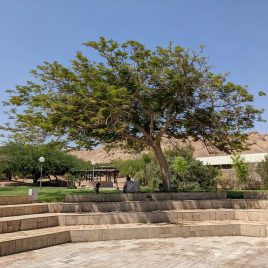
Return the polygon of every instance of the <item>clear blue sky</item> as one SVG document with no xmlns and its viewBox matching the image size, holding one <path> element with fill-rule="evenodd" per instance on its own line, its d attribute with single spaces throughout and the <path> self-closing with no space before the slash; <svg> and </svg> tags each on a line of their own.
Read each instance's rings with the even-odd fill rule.
<svg viewBox="0 0 268 268">
<path fill-rule="evenodd" d="M 0 0 L 0 86 L 1 100 L 5 100 L 6 96 L 5 90 L 12 88 L 17 84 L 23 84 L 30 79 L 29 70 L 45 61 L 57 60 L 62 63 L 68 64 L 78 50 L 87 50 L 80 44 L 90 40 L 95 40 L 102 36 L 120 41 L 131 39 L 137 40 L 152 48 L 157 45 L 167 45 L 171 41 L 182 46 L 196 49 L 201 43 L 206 46 L 205 52 L 214 66 L 216 72 L 231 72 L 231 81 L 248 86 L 255 95 L 261 89 L 268 90 L 268 0 L 262 0 Z M 267 107 L 268 97 L 261 98 L 257 96 L 255 105 L 266 110 L 263 118 L 268 119 L 268 111 Z M 257 123 L 255 130 L 268 134 L 268 123 Z M 1 125 L 7 118 L 2 114 L 0 123 Z M 0 112 L 3 113 L 3 109 L 0 105 Z"/>
</svg>

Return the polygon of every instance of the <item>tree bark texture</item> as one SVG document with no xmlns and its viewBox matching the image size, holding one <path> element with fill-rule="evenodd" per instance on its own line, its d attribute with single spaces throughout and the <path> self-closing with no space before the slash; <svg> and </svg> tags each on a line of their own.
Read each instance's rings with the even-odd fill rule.
<svg viewBox="0 0 268 268">
<path fill-rule="evenodd" d="M 154 144 L 153 148 L 157 159 L 159 163 L 161 172 L 162 173 L 163 181 L 163 185 L 166 190 L 169 191 L 171 190 L 171 175 L 170 171 L 169 166 L 166 159 L 164 155 L 161 147 L 160 144 Z"/>
</svg>

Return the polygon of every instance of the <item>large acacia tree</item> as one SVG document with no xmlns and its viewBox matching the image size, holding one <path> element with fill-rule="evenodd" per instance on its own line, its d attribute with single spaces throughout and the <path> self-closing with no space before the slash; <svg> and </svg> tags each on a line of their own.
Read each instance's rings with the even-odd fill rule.
<svg viewBox="0 0 268 268">
<path fill-rule="evenodd" d="M 181 139 L 191 138 L 202 141 L 206 144 L 225 152 L 241 149 L 246 138 L 245 130 L 253 127 L 254 121 L 259 118 L 261 111 L 252 107 L 253 97 L 245 87 L 229 82 L 226 75 L 213 74 L 201 49 L 199 53 L 170 44 L 167 48 L 157 47 L 153 50 L 146 49 L 140 42 L 130 41 L 120 44 L 112 40 L 101 38 L 96 42 L 86 42 L 86 46 L 96 51 L 100 60 L 96 62 L 79 52 L 71 63 L 71 67 L 66 67 L 57 62 L 50 63 L 46 62 L 32 71 L 34 78 L 24 86 L 19 86 L 10 91 L 9 105 L 21 106 L 24 110 L 11 109 L 16 116 L 16 126 L 14 130 L 18 130 L 23 133 L 23 137 L 29 137 L 34 138 L 35 134 L 47 136 L 62 137 L 68 141 L 73 141 L 78 145 L 89 148 L 97 143 L 126 142 L 132 146 L 142 145 L 152 148 L 160 165 L 165 187 L 170 190 L 170 170 L 161 147 L 162 137 Z"/>
</svg>

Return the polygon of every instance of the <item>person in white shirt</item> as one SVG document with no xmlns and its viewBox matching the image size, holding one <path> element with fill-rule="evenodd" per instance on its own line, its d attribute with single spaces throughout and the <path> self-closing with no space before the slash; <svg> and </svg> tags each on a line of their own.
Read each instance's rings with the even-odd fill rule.
<svg viewBox="0 0 268 268">
<path fill-rule="evenodd" d="M 133 181 L 132 181 L 130 176 L 128 175 L 126 179 L 126 181 L 123 188 L 123 192 L 125 193 L 132 192 Z"/>
<path fill-rule="evenodd" d="M 124 193 L 128 193 L 139 192 L 140 190 L 140 186 L 138 181 L 133 181 L 130 176 L 127 176 L 126 181 L 125 185 L 124 183 L 123 191 Z"/>
</svg>

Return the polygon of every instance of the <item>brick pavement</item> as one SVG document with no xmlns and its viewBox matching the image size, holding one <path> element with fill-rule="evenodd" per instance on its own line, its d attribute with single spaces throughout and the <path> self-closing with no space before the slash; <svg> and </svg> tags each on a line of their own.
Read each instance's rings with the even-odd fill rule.
<svg viewBox="0 0 268 268">
<path fill-rule="evenodd" d="M 14 268 L 18 267 L 31 268 L 76 267 L 75 268 L 85 267 L 100 268 L 117 268 L 121 267 L 134 268 L 158 268 L 192 267 L 196 268 L 211 267 L 219 268 L 224 267 L 231 267 L 235 268 L 240 267 L 268 267 L 268 238 L 246 237 L 197 237 L 193 238 L 171 238 L 165 239 L 110 241 L 105 241 L 86 243 L 79 243 L 65 244 L 17 254 L 3 257 L 0 258 L 0 268 Z"/>
</svg>

